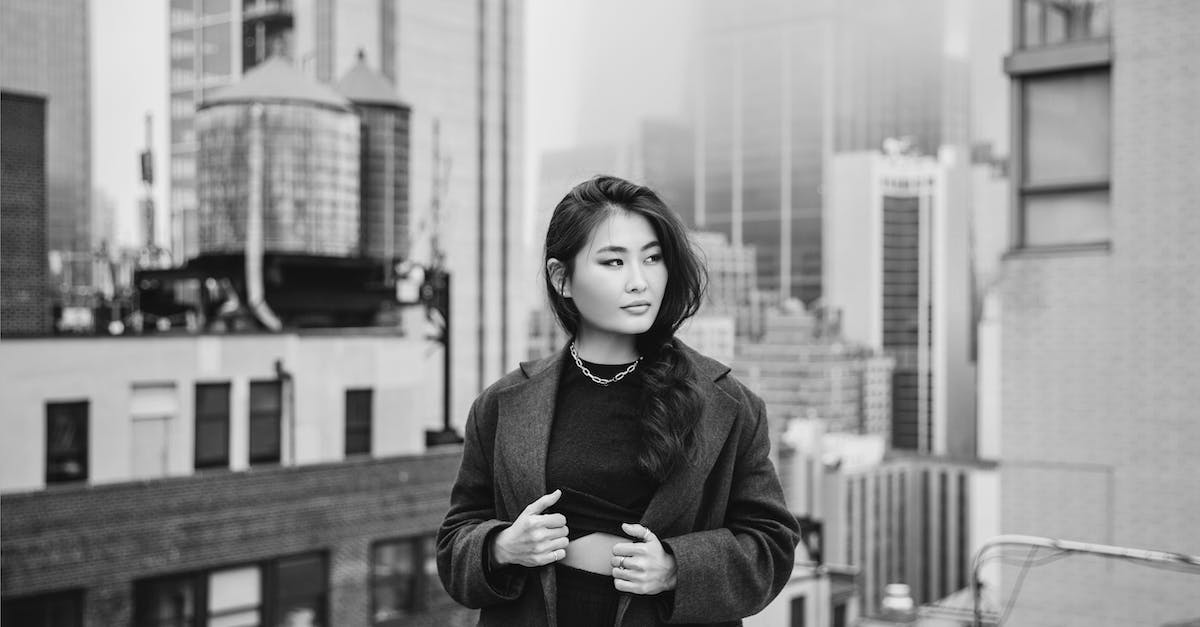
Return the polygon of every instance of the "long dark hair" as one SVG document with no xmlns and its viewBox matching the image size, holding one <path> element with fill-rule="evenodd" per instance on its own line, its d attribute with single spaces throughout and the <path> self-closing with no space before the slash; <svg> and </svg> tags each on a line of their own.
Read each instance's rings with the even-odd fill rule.
<svg viewBox="0 0 1200 627">
<path fill-rule="evenodd" d="M 691 362 L 685 358 L 673 341 L 676 330 L 699 309 L 707 284 L 707 274 L 678 216 L 650 189 L 613 176 L 597 176 L 576 186 L 556 205 L 546 235 L 543 268 L 550 259 L 558 259 L 564 266 L 563 278 L 573 276 L 575 256 L 588 242 L 594 229 L 615 211 L 624 210 L 645 217 L 651 224 L 659 241 L 668 276 L 661 306 L 656 319 L 649 330 L 637 336 L 636 347 L 643 358 L 642 447 L 638 457 L 639 468 L 661 483 L 686 458 L 691 448 L 695 425 L 701 414 L 703 402 Z M 563 296 L 550 273 L 545 271 L 545 284 L 551 307 L 560 325 L 573 338 L 579 332 L 580 314 L 572 299 Z"/>
</svg>

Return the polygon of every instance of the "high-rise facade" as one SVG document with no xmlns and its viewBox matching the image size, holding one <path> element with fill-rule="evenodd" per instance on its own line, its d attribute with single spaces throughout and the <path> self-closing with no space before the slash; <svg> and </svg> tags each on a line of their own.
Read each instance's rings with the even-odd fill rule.
<svg viewBox="0 0 1200 627">
<path fill-rule="evenodd" d="M 1001 498 L 1001 531 L 1200 555 L 1200 486 L 1195 469 L 1200 437 L 1194 355 L 1200 347 L 1195 321 L 1200 302 L 1197 288 L 1200 179 L 1196 174 L 1200 85 L 1195 63 L 1200 56 L 1200 12 L 1191 1 L 1042 3 L 1024 0 L 1010 3 L 1015 43 L 1003 64 L 1012 82 L 1013 157 L 1010 214 L 1014 228 L 998 286 L 999 414 Z M 1188 624 L 1199 615 L 1196 575 L 1081 555 L 1030 568 L 1009 620 L 1022 625 Z M 1008 566 L 999 589 L 1006 590 L 1020 573 Z"/>
<path fill-rule="evenodd" d="M 465 416 L 470 402 L 482 387 L 513 367 L 525 356 L 527 305 L 512 288 L 514 280 L 525 286 L 520 210 L 522 205 L 523 3 L 519 0 L 488 0 L 477 3 L 448 3 L 426 0 L 399 3 L 386 0 L 305 1 L 257 0 L 214 2 L 173 0 L 171 15 L 171 210 L 176 258 L 181 261 L 197 254 L 194 108 L 217 88 L 234 82 L 263 55 L 286 54 L 301 69 L 330 84 L 344 76 L 358 63 L 360 50 L 367 63 L 394 82 L 399 99 L 409 105 L 411 257 L 422 264 L 433 260 L 436 245 L 451 276 L 454 416 Z"/>
<path fill-rule="evenodd" d="M 968 203 L 966 170 L 953 150 L 944 150 L 941 159 L 866 152 L 836 155 L 831 162 L 823 232 L 824 305 L 839 312 L 845 336 L 892 355 L 896 359 L 893 375 L 891 445 L 897 448 L 971 459 L 976 453 L 974 366 L 971 362 L 971 299 Z"/>
<path fill-rule="evenodd" d="M 45 98 L 45 250 L 54 260 L 51 271 L 62 278 L 54 287 L 60 291 L 54 298 L 68 305 L 77 291 L 71 288 L 90 286 L 92 265 L 91 214 L 91 103 L 88 2 L 84 0 L 7 0 L 0 4 L 0 90 Z"/>
<path fill-rule="evenodd" d="M 735 374 L 763 398 L 774 434 L 782 432 L 790 419 L 811 418 L 820 420 L 829 431 L 884 435 L 890 426 L 886 418 L 891 412 L 890 382 L 891 358 L 878 354 L 870 348 L 844 340 L 828 322 L 802 309 L 798 302 L 792 301 L 780 308 L 767 310 L 763 337 L 759 341 L 738 343 L 733 366 Z"/>
<path fill-rule="evenodd" d="M 48 292 L 48 273 L 46 247 L 46 169 L 45 140 L 46 102 L 44 97 L 0 91 L 0 136 L 4 137 L 0 149 L 0 210 L 3 216 L 0 222 L 0 337 L 48 334 L 52 328 L 52 307 Z"/>
<path fill-rule="evenodd" d="M 951 18 L 944 0 L 897 3 L 876 0 L 848 3 L 826 1 L 805 3 L 773 0 L 739 3 L 711 0 L 705 3 L 697 56 L 700 66 L 694 94 L 696 185 L 694 227 L 725 232 L 733 244 L 757 247 L 760 288 L 810 303 L 821 294 L 821 218 L 823 176 L 834 152 L 878 148 L 885 138 L 906 136 L 928 154 L 942 144 L 963 141 L 960 117 L 951 112 L 961 108 L 959 68 L 945 56 L 945 22 Z"/>
</svg>

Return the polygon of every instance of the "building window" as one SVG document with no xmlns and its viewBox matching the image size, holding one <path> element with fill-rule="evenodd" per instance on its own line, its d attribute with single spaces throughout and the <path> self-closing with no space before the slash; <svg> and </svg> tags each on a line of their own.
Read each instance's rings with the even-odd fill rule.
<svg viewBox="0 0 1200 627">
<path fill-rule="evenodd" d="M 1110 71 L 1104 69 L 1030 76 L 1022 80 L 1022 170 L 1020 194 L 1022 245 L 1029 247 L 1078 244 L 1105 243 L 1110 237 L 1109 186 L 1111 164 Z"/>
<path fill-rule="evenodd" d="M 175 384 L 135 384 L 131 390 L 132 448 L 131 466 L 133 478 L 150 478 L 166 476 L 170 467 L 170 443 L 173 424 L 178 413 L 178 400 Z"/>
<path fill-rule="evenodd" d="M 790 609 L 790 627 L 806 627 L 806 597 L 802 596 L 791 598 Z"/>
<path fill-rule="evenodd" d="M 259 381 L 250 383 L 250 407 L 249 460 L 252 465 L 257 464 L 278 463 L 280 458 L 282 399 L 280 381 Z"/>
<path fill-rule="evenodd" d="M 1110 29 L 1109 3 L 1105 0 L 1020 0 L 1021 42 L 1023 48 L 1032 48 L 1107 37 Z"/>
<path fill-rule="evenodd" d="M 847 627 L 847 604 L 844 602 L 840 602 L 834 605 L 831 627 Z"/>
<path fill-rule="evenodd" d="M 196 469 L 220 467 L 227 468 L 229 464 L 230 396 L 230 386 L 227 382 L 217 384 L 197 384 L 195 388 L 195 454 L 194 465 Z"/>
<path fill-rule="evenodd" d="M 358 390 L 347 390 L 345 394 L 345 452 L 347 456 L 359 454 L 371 454 L 371 449 L 373 392 L 368 388 Z"/>
<path fill-rule="evenodd" d="M 230 625 L 282 625 L 290 627 L 318 627 L 326 624 L 328 587 L 326 559 L 323 553 L 310 553 L 237 566 L 137 581 L 134 587 L 134 627 L 192 627 L 196 625 L 215 627 Z"/>
<path fill-rule="evenodd" d="M 20 598 L 7 598 L 3 600 L 0 624 L 24 627 L 83 627 L 83 601 L 84 595 L 82 590 L 70 590 Z"/>
<path fill-rule="evenodd" d="M 323 620 L 327 613 L 326 565 L 324 554 L 306 554 L 278 559 L 275 564 L 275 598 L 273 607 L 278 616 L 276 624 L 290 626 L 314 626 L 323 624 Z"/>
<path fill-rule="evenodd" d="M 88 477 L 88 411 L 89 405 L 87 401 L 59 402 L 46 404 L 46 483 L 57 483 L 86 481 Z"/>
<path fill-rule="evenodd" d="M 377 543 L 372 548 L 372 565 L 371 576 L 373 624 L 377 626 L 392 626 L 404 624 L 405 617 L 422 612 L 430 607 L 431 597 L 441 588 L 437 578 L 435 539 L 432 535 Z"/>
</svg>

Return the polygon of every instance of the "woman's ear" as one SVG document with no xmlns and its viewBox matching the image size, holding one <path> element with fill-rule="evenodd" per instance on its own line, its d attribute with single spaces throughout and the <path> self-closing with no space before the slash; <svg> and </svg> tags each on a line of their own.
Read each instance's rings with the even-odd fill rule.
<svg viewBox="0 0 1200 627">
<path fill-rule="evenodd" d="M 557 259 L 551 258 L 547 260 L 546 269 L 547 275 L 552 283 L 563 298 L 571 298 L 570 287 L 566 275 L 566 265 Z"/>
</svg>

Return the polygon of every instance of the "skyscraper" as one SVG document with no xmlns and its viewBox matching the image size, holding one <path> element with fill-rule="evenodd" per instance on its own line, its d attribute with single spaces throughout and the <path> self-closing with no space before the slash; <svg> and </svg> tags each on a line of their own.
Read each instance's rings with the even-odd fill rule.
<svg viewBox="0 0 1200 627">
<path fill-rule="evenodd" d="M 91 282 L 91 128 L 88 1 L 82 0 L 7 0 L 0 4 L 0 90 L 45 98 L 45 250 L 58 262 L 67 284 L 59 286 L 68 290 L 58 297 L 70 298 L 73 286 L 88 286 Z"/>
<path fill-rule="evenodd" d="M 520 242 L 522 98 L 523 1 L 492 0 L 476 3 L 448 3 L 426 0 L 398 3 L 382 0 L 347 0 L 208 2 L 173 0 L 171 16 L 171 210 L 176 258 L 181 261 L 196 253 L 194 116 L 196 104 L 218 87 L 232 82 L 267 54 L 286 54 L 299 69 L 329 83 L 351 71 L 362 50 L 366 63 L 393 81 L 400 100 L 411 106 L 409 184 L 411 257 L 425 263 L 433 258 L 434 238 L 452 275 L 454 390 L 454 416 L 465 416 L 471 397 L 524 357 L 526 304 L 510 286 L 517 276 L 524 280 Z"/>
<path fill-rule="evenodd" d="M 956 95 L 961 86 L 956 69 L 943 57 L 944 23 L 948 18 L 945 0 L 798 3 L 782 0 L 736 3 L 713 0 L 705 3 L 698 54 L 701 66 L 695 96 L 697 187 L 694 227 L 725 232 L 733 245 L 751 244 L 757 247 L 760 288 L 810 302 L 821 294 L 821 218 L 823 174 L 834 152 L 878 148 L 887 137 L 908 136 L 927 154 L 943 143 L 963 141 L 958 115 L 950 113 L 961 104 Z"/>
<path fill-rule="evenodd" d="M 0 336 L 37 335 L 52 331 L 51 304 L 47 292 L 48 275 L 46 245 L 46 184 L 45 133 L 46 102 L 43 97 L 5 92 L 0 92 L 0 171 L 0 211 L 4 212 L 0 225 Z"/>
<path fill-rule="evenodd" d="M 831 163 L 824 221 L 824 305 L 840 312 L 845 336 L 890 354 L 897 361 L 893 371 L 891 445 L 898 448 L 965 458 L 975 457 L 975 397 L 974 366 L 970 363 L 971 317 L 966 179 L 964 164 L 954 162 L 953 151 L 945 151 L 944 159 L 864 152 L 838 155 Z"/>
</svg>

